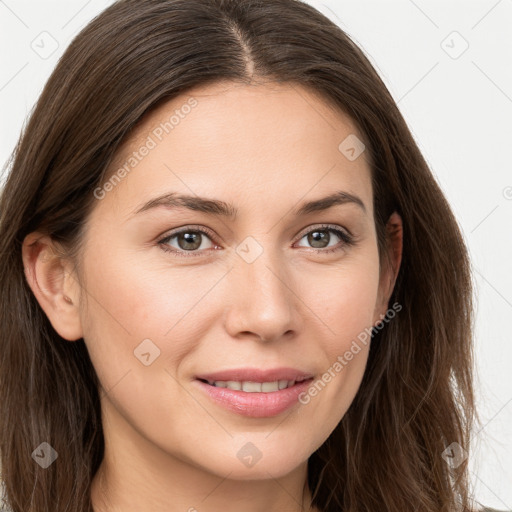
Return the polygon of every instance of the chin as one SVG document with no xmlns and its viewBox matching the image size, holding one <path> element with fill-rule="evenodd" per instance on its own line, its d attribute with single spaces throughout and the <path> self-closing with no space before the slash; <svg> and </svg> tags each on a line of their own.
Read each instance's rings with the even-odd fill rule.
<svg viewBox="0 0 512 512">
<path fill-rule="evenodd" d="M 222 450 L 222 456 L 214 453 L 211 470 L 224 478 L 227 474 L 231 480 L 266 480 L 270 478 L 281 478 L 291 473 L 307 461 L 307 455 L 300 457 L 300 452 L 304 445 L 295 447 L 285 446 L 280 442 L 275 444 L 268 441 L 250 441 L 246 437 L 242 443 L 237 442 L 235 447 Z M 293 454 L 288 457 L 286 451 Z M 205 462 L 203 457 L 202 463 L 204 467 Z M 227 455 L 233 452 L 233 456 Z"/>
</svg>

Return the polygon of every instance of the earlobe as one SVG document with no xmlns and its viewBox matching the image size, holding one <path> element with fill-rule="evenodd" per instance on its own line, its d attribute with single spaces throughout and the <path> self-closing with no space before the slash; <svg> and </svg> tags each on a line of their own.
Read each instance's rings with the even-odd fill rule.
<svg viewBox="0 0 512 512">
<path fill-rule="evenodd" d="M 40 233 L 34 232 L 25 237 L 22 248 L 22 255 L 26 279 L 39 304 L 44 311 L 55 330 L 61 337 L 70 341 L 74 341 L 82 338 L 82 329 L 79 311 L 79 298 L 77 282 L 70 269 L 70 264 L 56 248 L 54 241 L 49 237 Z"/>
</svg>

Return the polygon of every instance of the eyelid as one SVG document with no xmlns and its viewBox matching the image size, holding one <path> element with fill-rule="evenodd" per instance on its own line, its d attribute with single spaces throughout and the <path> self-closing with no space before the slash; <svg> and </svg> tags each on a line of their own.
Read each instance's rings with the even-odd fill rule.
<svg viewBox="0 0 512 512">
<path fill-rule="evenodd" d="M 177 228 L 171 230 L 158 237 L 160 241 L 179 234 L 183 232 L 192 231 L 198 231 L 206 234 L 212 238 L 216 238 L 217 236 L 212 230 L 204 226 L 200 225 L 196 225 L 190 224 L 192 225 L 187 225 Z"/>
<path fill-rule="evenodd" d="M 344 232 L 348 238 L 354 238 L 353 234 L 346 228 L 337 225 L 321 223 L 317 225 L 314 224 L 303 229 L 297 237 L 299 240 L 312 231 L 325 229 L 326 230 L 330 229 L 331 230 Z"/>
</svg>

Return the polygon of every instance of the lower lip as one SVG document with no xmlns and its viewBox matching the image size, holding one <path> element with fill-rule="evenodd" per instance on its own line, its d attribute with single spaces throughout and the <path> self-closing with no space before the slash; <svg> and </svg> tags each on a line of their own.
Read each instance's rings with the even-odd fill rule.
<svg viewBox="0 0 512 512">
<path fill-rule="evenodd" d="M 288 409 L 298 402 L 298 396 L 303 392 L 307 390 L 313 379 L 309 379 L 295 384 L 294 386 L 280 390 L 266 393 L 262 392 L 254 392 L 252 393 L 220 387 L 216 387 L 196 379 L 195 381 L 214 401 L 227 409 L 242 415 L 255 418 L 260 418 L 276 416 Z"/>
</svg>

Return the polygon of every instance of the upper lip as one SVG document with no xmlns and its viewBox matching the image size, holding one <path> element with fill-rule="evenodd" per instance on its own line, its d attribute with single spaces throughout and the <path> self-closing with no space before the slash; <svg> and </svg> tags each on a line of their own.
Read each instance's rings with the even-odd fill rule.
<svg viewBox="0 0 512 512">
<path fill-rule="evenodd" d="M 210 381 L 236 381 L 240 382 L 244 381 L 259 382 L 272 382 L 280 380 L 296 381 L 305 380 L 313 377 L 313 374 L 296 369 L 287 367 L 270 369 L 244 368 L 229 369 L 210 373 L 204 373 L 196 375 L 196 379 L 200 379 Z"/>
</svg>

